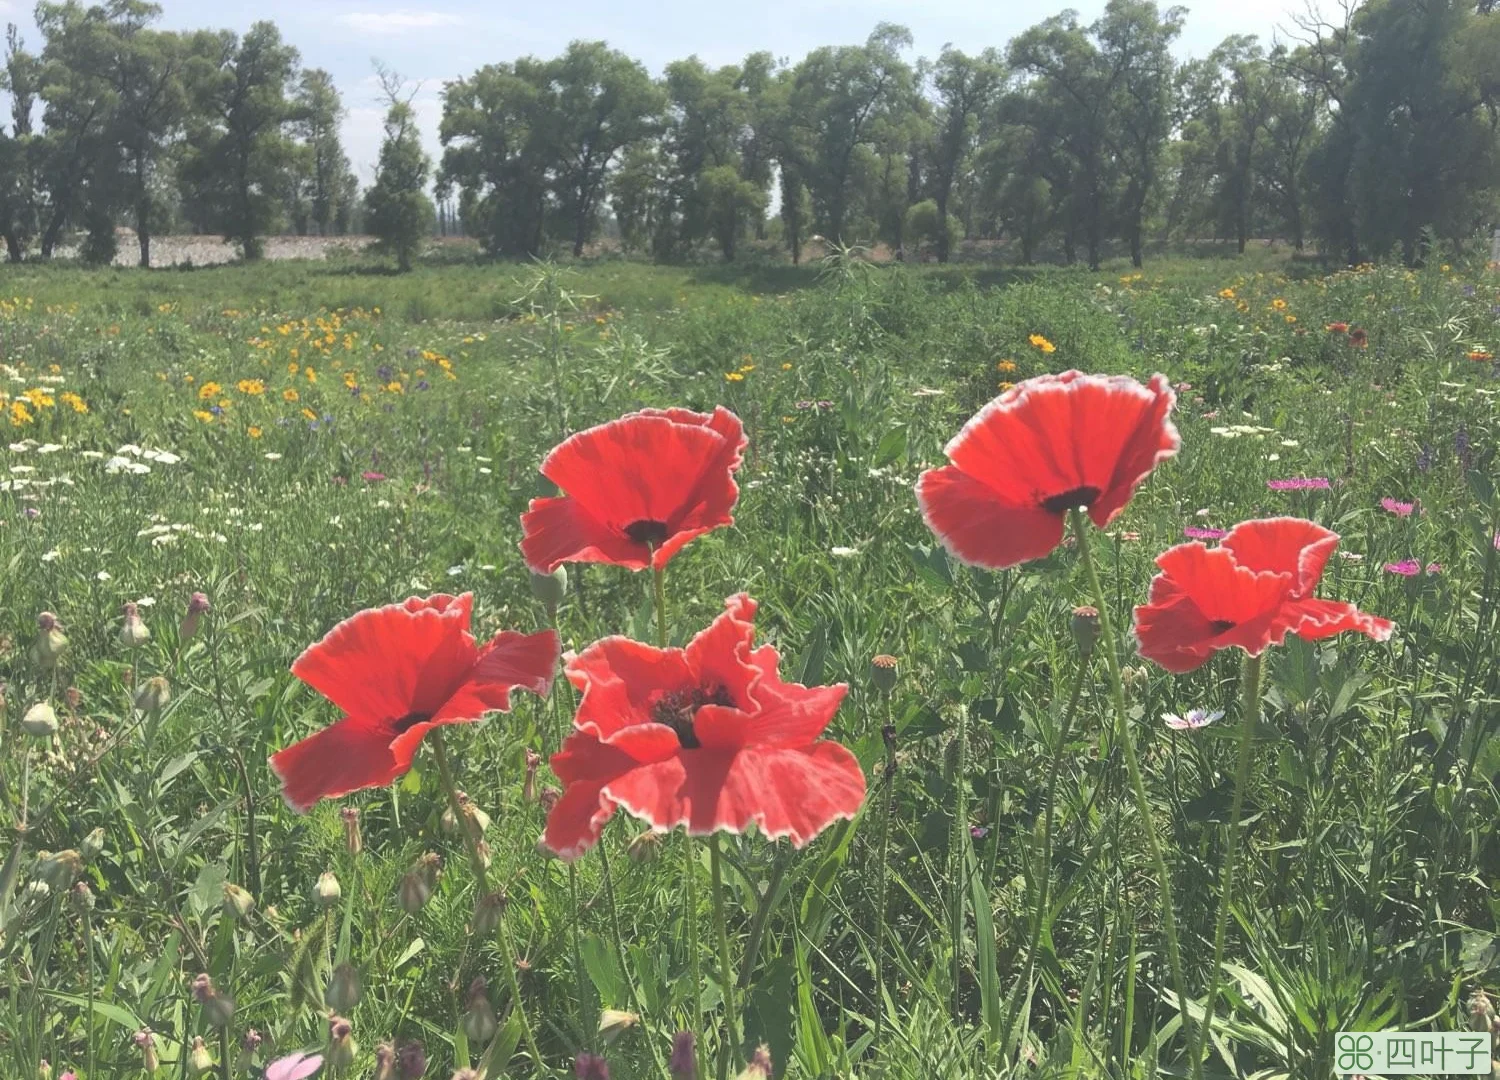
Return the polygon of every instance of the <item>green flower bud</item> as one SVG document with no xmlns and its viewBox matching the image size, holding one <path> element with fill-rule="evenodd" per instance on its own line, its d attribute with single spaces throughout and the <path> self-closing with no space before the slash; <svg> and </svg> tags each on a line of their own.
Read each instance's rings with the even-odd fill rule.
<svg viewBox="0 0 1500 1080">
<path fill-rule="evenodd" d="M 82 858 L 77 850 L 69 849 L 56 853 L 39 852 L 39 859 L 36 870 L 37 877 L 48 885 L 51 891 L 62 892 L 70 888 L 81 872 L 83 865 Z"/>
<path fill-rule="evenodd" d="M 123 646 L 130 649 L 141 647 L 149 641 L 151 634 L 139 614 L 136 603 L 126 603 L 123 608 L 124 620 L 120 634 L 120 640 Z"/>
<path fill-rule="evenodd" d="M 548 611 L 549 621 L 555 621 L 556 611 L 566 594 L 568 582 L 566 568 L 560 564 L 551 574 L 540 574 L 531 570 L 530 577 L 531 589 L 534 597 L 542 602 Z"/>
<path fill-rule="evenodd" d="M 102 827 L 96 827 L 82 840 L 81 851 L 85 859 L 95 859 L 103 852 L 105 845 L 105 834 Z"/>
<path fill-rule="evenodd" d="M 398 888 L 398 901 L 403 911 L 409 914 L 415 914 L 423 908 L 431 897 L 432 889 L 423 875 L 416 871 L 410 871 L 402 876 Z"/>
<path fill-rule="evenodd" d="M 341 898 L 341 887 L 335 875 L 330 871 L 325 871 L 320 876 L 315 886 L 314 897 L 318 904 L 323 907 L 331 907 L 337 904 Z"/>
<path fill-rule="evenodd" d="M 362 998 L 362 982 L 357 969 L 347 961 L 335 967 L 325 993 L 325 999 L 328 1005 L 338 1013 L 351 1012 Z"/>
<path fill-rule="evenodd" d="M 476 977 L 469 990 L 468 1006 L 462 1021 L 464 1033 L 472 1044 L 482 1044 L 488 1042 L 494 1035 L 498 1027 L 497 1015 L 487 996 L 487 986 L 483 977 Z"/>
<path fill-rule="evenodd" d="M 477 902 L 473 923 L 473 931 L 476 936 L 486 937 L 495 932 L 508 901 L 506 894 L 502 891 L 490 892 Z"/>
<path fill-rule="evenodd" d="M 171 698 L 170 688 L 167 680 L 159 675 L 146 680 L 136 692 L 134 700 L 135 708 L 143 712 L 154 712 L 164 708 Z"/>
<path fill-rule="evenodd" d="M 233 920 L 244 920 L 254 908 L 254 899 L 248 891 L 238 885 L 226 882 L 222 887 L 223 897 L 223 914 Z"/>
<path fill-rule="evenodd" d="M 49 702 L 41 701 L 31 706 L 22 718 L 21 725 L 23 732 L 37 738 L 49 738 L 58 731 L 58 721 L 55 711 Z"/>
<path fill-rule="evenodd" d="M 190 1051 L 188 1061 L 190 1075 L 194 1077 L 201 1077 L 212 1071 L 214 1067 L 214 1062 L 201 1037 L 195 1035 Z"/>
<path fill-rule="evenodd" d="M 63 633 L 55 615 L 50 612 L 43 612 L 38 616 L 39 636 L 33 648 L 33 658 L 43 670 L 50 670 L 66 650 L 68 646 L 68 639 Z"/>
<path fill-rule="evenodd" d="M 69 898 L 74 910 L 79 914 L 85 914 L 92 911 L 95 905 L 95 896 L 85 881 L 77 881 L 70 891 Z"/>
</svg>

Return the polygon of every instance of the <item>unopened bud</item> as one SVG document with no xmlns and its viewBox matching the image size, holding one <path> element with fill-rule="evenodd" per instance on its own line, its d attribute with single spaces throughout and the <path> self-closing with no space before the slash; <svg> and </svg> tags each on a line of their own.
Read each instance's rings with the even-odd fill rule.
<svg viewBox="0 0 1500 1080">
<path fill-rule="evenodd" d="M 466 1011 L 462 1021 L 464 1033 L 472 1044 L 482 1044 L 488 1042 L 494 1035 L 498 1026 L 496 1014 L 487 996 L 487 986 L 483 977 L 476 977 L 470 987 Z"/>
<path fill-rule="evenodd" d="M 1086 659 L 1091 656 L 1100 633 L 1099 616 L 1098 610 L 1091 606 L 1080 606 L 1073 609 L 1071 620 L 1071 631 L 1077 645 L 1081 657 Z"/>
<path fill-rule="evenodd" d="M 352 1037 L 352 1024 L 345 1018 L 335 1015 L 329 1018 L 329 1039 L 327 1051 L 327 1061 L 331 1069 L 335 1074 L 347 1069 L 353 1062 L 358 1050 L 357 1044 Z"/>
<path fill-rule="evenodd" d="M 86 882 L 80 881 L 74 883 L 69 895 L 70 902 L 75 912 L 79 914 L 85 914 L 92 911 L 95 905 L 95 896 Z"/>
<path fill-rule="evenodd" d="M 607 1061 L 603 1056 L 586 1053 L 578 1053 L 575 1063 L 575 1074 L 578 1080 L 611 1080 Z"/>
<path fill-rule="evenodd" d="M 335 967 L 325 994 L 326 1003 L 338 1013 L 347 1013 L 353 1010 L 362 997 L 362 981 L 357 969 L 350 962 L 346 961 Z"/>
<path fill-rule="evenodd" d="M 38 1065 L 37 1076 L 38 1080 L 52 1080 L 53 1072 L 50 1064 L 47 1059 L 41 1059 Z"/>
<path fill-rule="evenodd" d="M 474 853 L 481 868 L 487 871 L 491 867 L 493 860 L 492 850 L 489 844 L 485 840 L 480 840 L 475 845 Z"/>
<path fill-rule="evenodd" d="M 195 1036 L 191 1048 L 188 1059 L 189 1072 L 192 1077 L 201 1077 L 214 1069 L 214 1062 L 201 1036 Z"/>
<path fill-rule="evenodd" d="M 194 592 L 191 597 L 186 612 L 179 629 L 179 638 L 184 643 L 190 641 L 197 633 L 202 615 L 210 610 L 210 605 L 207 595 L 201 592 Z"/>
<path fill-rule="evenodd" d="M 85 859 L 92 859 L 97 857 L 103 852 L 106 841 L 105 831 L 101 827 L 95 827 L 84 839 L 81 844 L 81 851 Z"/>
<path fill-rule="evenodd" d="M 427 1062 L 424 1045 L 420 1042 L 412 1041 L 402 1044 L 397 1052 L 397 1064 L 400 1080 L 421 1080 L 427 1071 Z"/>
<path fill-rule="evenodd" d="M 36 869 L 37 877 L 48 885 L 51 891 L 62 892 L 70 888 L 83 869 L 83 860 L 78 851 L 70 849 L 55 853 L 39 853 L 39 859 Z"/>
<path fill-rule="evenodd" d="M 263 1039 L 258 1031 L 252 1028 L 246 1030 L 242 1038 L 240 1049 L 235 1062 L 235 1070 L 239 1073 L 248 1073 L 255 1063 L 255 1059 Z"/>
<path fill-rule="evenodd" d="M 538 768 L 542 760 L 541 755 L 527 746 L 525 753 L 525 777 L 523 787 L 523 799 L 527 802 L 535 801 L 535 781 Z"/>
<path fill-rule="evenodd" d="M 135 708 L 143 712 L 154 712 L 164 708 L 171 698 L 170 688 L 167 680 L 159 675 L 146 680 L 137 690 L 134 700 Z"/>
<path fill-rule="evenodd" d="M 549 813 L 561 797 L 562 793 L 560 789 L 552 786 L 542 788 L 537 800 L 544 813 Z"/>
<path fill-rule="evenodd" d="M 223 912 L 225 916 L 235 920 L 241 920 L 248 916 L 254 906 L 254 899 L 248 891 L 234 883 L 226 883 L 222 886 L 223 898 Z"/>
<path fill-rule="evenodd" d="M 773 1067 L 768 1045 L 763 1044 L 758 1047 L 744 1071 L 739 1074 L 736 1080 L 769 1080 L 773 1072 Z"/>
<path fill-rule="evenodd" d="M 359 821 L 359 810 L 355 807 L 347 806 L 341 809 L 341 817 L 345 832 L 346 848 L 351 855 L 359 855 L 362 850 L 362 837 Z"/>
<path fill-rule="evenodd" d="M 478 1069 L 472 1068 L 460 1068 L 452 1074 L 451 1080 L 483 1080 L 483 1075 Z"/>
<path fill-rule="evenodd" d="M 68 648 L 68 640 L 58 623 L 56 615 L 50 612 L 42 612 L 38 617 L 39 635 L 33 650 L 34 658 L 40 667 L 49 671 Z"/>
<path fill-rule="evenodd" d="M 402 909 L 409 914 L 414 914 L 422 909 L 431 897 L 432 890 L 423 875 L 416 871 L 410 871 L 402 876 L 398 888 L 398 900 Z"/>
<path fill-rule="evenodd" d="M 124 620 L 120 634 L 120 642 L 127 648 L 137 648 L 144 645 L 150 638 L 150 631 L 140 617 L 137 604 L 133 603 L 126 603 L 123 607 Z"/>
<path fill-rule="evenodd" d="M 337 878 L 331 871 L 325 871 L 320 876 L 316 884 L 314 894 L 315 899 L 320 906 L 331 907 L 337 904 L 341 898 L 341 888 Z"/>
<path fill-rule="evenodd" d="M 682 1030 L 674 1035 L 672 1049 L 668 1065 L 672 1080 L 697 1080 L 696 1041 L 693 1031 Z"/>
<path fill-rule="evenodd" d="M 1471 1029 L 1477 1031 L 1485 1031 L 1489 1029 L 1492 1021 L 1496 1018 L 1496 1012 L 1490 999 L 1482 987 L 1478 987 L 1471 996 L 1468 1001 Z"/>
<path fill-rule="evenodd" d="M 376 1070 L 373 1080 L 396 1080 L 396 1054 L 394 1046 L 388 1042 L 381 1042 L 377 1047 L 375 1054 Z"/>
<path fill-rule="evenodd" d="M 566 594 L 568 581 L 565 566 L 559 565 L 551 574 L 542 574 L 532 571 L 530 575 L 531 590 L 534 596 L 545 605 L 550 621 L 555 621 L 556 611 Z"/>
<path fill-rule="evenodd" d="M 58 731 L 58 719 L 52 705 L 45 700 L 31 706 L 24 715 L 21 721 L 22 730 L 27 734 L 37 738 L 49 738 Z"/>
<path fill-rule="evenodd" d="M 636 836 L 627 847 L 627 856 L 633 862 L 642 864 L 652 862 L 659 856 L 662 842 L 661 834 L 651 830 L 647 830 Z"/>
<path fill-rule="evenodd" d="M 473 931 L 476 936 L 486 937 L 495 932 L 508 902 L 507 896 L 502 890 L 485 894 L 477 903 L 473 923 Z"/>
<path fill-rule="evenodd" d="M 871 661 L 871 680 L 877 691 L 883 695 L 890 695 L 898 680 L 898 661 L 896 657 L 886 654 L 880 654 L 873 657 Z"/>
<path fill-rule="evenodd" d="M 613 1042 L 618 1036 L 639 1022 L 639 1015 L 626 1010 L 607 1009 L 602 1010 L 598 1028 L 598 1033 L 606 1044 Z"/>
<path fill-rule="evenodd" d="M 133 1041 L 142 1054 L 142 1068 L 149 1075 L 154 1074 L 159 1067 L 159 1058 L 156 1048 L 154 1034 L 149 1028 L 142 1028 L 134 1034 Z"/>
</svg>

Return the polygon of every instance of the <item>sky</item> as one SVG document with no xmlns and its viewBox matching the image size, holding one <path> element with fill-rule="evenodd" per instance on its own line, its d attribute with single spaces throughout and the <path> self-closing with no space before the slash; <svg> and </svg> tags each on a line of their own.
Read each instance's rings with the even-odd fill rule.
<svg viewBox="0 0 1500 1080">
<path fill-rule="evenodd" d="M 569 0 L 565 3 L 529 0 L 262 0 L 254 4 L 224 0 L 160 0 L 163 29 L 228 28 L 241 33 L 259 18 L 276 21 L 285 39 L 299 49 L 304 67 L 321 67 L 332 73 L 348 111 L 343 130 L 345 150 L 363 187 L 371 182 L 380 144 L 382 110 L 371 61 L 376 58 L 420 87 L 414 101 L 427 147 L 435 162 L 441 152 L 437 137 L 443 83 L 488 64 L 527 55 L 556 56 L 574 39 L 603 40 L 639 60 L 658 76 L 668 62 L 695 54 L 712 67 L 735 62 L 760 49 L 794 62 L 819 45 L 860 44 L 879 21 L 905 24 L 915 37 L 911 56 L 935 57 L 947 43 L 970 52 L 1004 45 L 1011 37 L 1066 7 L 1064 0 L 764 0 L 748 3 L 717 0 Z M 1306 10 L 1307 0 L 1200 0 L 1191 4 L 1176 50 L 1181 57 L 1202 56 L 1230 34 L 1251 33 L 1268 40 L 1278 26 L 1290 26 L 1290 17 Z M 0 20 L 17 22 L 29 46 L 38 44 L 28 0 L 0 0 Z M 1085 24 L 1098 17 L 1106 0 L 1077 0 L 1071 5 Z"/>
</svg>

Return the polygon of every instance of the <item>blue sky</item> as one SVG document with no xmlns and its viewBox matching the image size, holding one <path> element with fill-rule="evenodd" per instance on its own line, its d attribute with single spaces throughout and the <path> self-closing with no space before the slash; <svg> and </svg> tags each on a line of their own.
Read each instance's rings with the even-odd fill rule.
<svg viewBox="0 0 1500 1080">
<path fill-rule="evenodd" d="M 1061 10 L 1064 4 L 1021 0 L 773 0 L 735 4 L 712 0 L 639 0 L 635 3 L 583 0 L 547 3 L 498 0 L 263 0 L 255 5 L 217 0 L 158 0 L 165 10 L 162 25 L 169 28 L 226 27 L 241 32 L 257 19 L 272 18 L 301 53 L 303 65 L 332 72 L 349 112 L 345 125 L 345 146 L 362 184 L 370 183 L 379 145 L 381 112 L 370 60 L 375 57 L 422 86 L 416 101 L 428 148 L 436 156 L 441 84 L 489 63 L 525 55 L 552 56 L 574 39 L 602 39 L 642 61 L 656 75 L 671 60 L 696 54 L 711 65 L 726 64 L 763 49 L 794 61 L 819 45 L 860 43 L 879 21 L 907 25 L 916 40 L 913 54 L 934 57 L 949 42 L 970 52 L 1001 45 L 1023 29 Z M 1190 5 L 1178 55 L 1202 55 L 1231 33 L 1255 33 L 1268 40 L 1276 27 L 1307 7 L 1304 0 L 1206 0 Z M 0 19 L 19 23 L 29 44 L 37 43 L 26 0 L 0 0 Z M 1073 3 L 1083 22 L 1091 21 L 1103 8 L 1104 0 Z"/>
</svg>

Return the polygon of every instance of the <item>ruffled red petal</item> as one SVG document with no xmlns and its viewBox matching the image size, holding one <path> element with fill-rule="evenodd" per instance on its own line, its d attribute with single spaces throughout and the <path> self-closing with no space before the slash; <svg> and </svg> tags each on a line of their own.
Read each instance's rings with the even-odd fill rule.
<svg viewBox="0 0 1500 1080">
<path fill-rule="evenodd" d="M 409 769 L 414 748 L 402 747 L 399 753 L 393 748 L 390 728 L 368 720 L 347 717 L 269 757 L 270 767 L 281 781 L 283 798 L 296 811 L 305 812 L 321 798 L 333 798 L 364 788 L 388 785 Z"/>
<path fill-rule="evenodd" d="M 681 410 L 645 410 L 573 435 L 549 453 L 540 470 L 565 493 L 560 499 L 535 500 L 523 517 L 522 552 L 532 569 L 547 573 L 566 561 L 602 561 L 642 570 L 649 562 L 651 547 L 624 530 L 639 522 L 654 522 L 662 533 L 655 545 L 654 565 L 660 567 L 693 538 L 732 522 L 731 511 L 739 494 L 732 473 L 739 466 L 746 440 L 737 416 L 721 407 L 710 415 Z"/>
<path fill-rule="evenodd" d="M 1165 376 L 1155 375 L 1147 387 L 1126 376 L 1097 376 L 1072 371 L 1030 379 L 1003 393 L 976 414 L 944 449 L 953 465 L 924 473 L 917 486 L 918 500 L 928 524 L 952 553 L 968 563 L 999 569 L 1048 554 L 1061 539 L 1067 506 L 1058 504 L 1059 498 L 1076 493 L 1096 524 L 1103 526 L 1115 517 L 1156 465 L 1176 453 L 1181 441 L 1168 416 L 1176 398 Z"/>
<path fill-rule="evenodd" d="M 578 730 L 592 732 L 597 738 L 608 739 L 625 728 L 652 723 L 652 707 L 663 691 L 688 689 L 697 686 L 683 650 L 675 649 L 662 650 L 618 635 L 595 642 L 567 664 L 565 670 L 567 677 L 583 694 L 573 724 Z"/>
<path fill-rule="evenodd" d="M 305 650 L 292 665 L 292 673 L 353 717 L 374 721 L 393 720 L 415 712 L 433 714 L 468 677 L 478 650 L 468 630 L 473 595 L 456 597 L 441 595 L 363 611 L 336 625 L 325 637 Z"/>
<path fill-rule="evenodd" d="M 545 698 L 555 674 L 560 652 L 560 644 L 556 631 L 551 629 L 528 635 L 508 630 L 497 634 L 479 654 L 468 677 L 432 715 L 433 721 L 474 720 L 491 711 L 510 711 L 510 690 L 521 687 Z"/>
<path fill-rule="evenodd" d="M 720 831 L 740 833 L 754 825 L 770 838 L 787 837 L 799 849 L 835 820 L 855 817 L 867 790 L 864 776 L 851 752 L 834 742 L 821 742 L 799 749 L 746 749 L 733 753 L 685 749 L 668 759 L 648 764 L 628 764 L 628 756 L 605 744 L 573 751 L 591 757 L 550 814 L 542 842 L 563 859 L 576 859 L 596 843 L 603 826 L 618 806 L 662 832 L 683 825 L 691 835 L 705 835 Z M 624 767 L 616 776 L 603 778 L 611 767 Z"/>
<path fill-rule="evenodd" d="M 923 472 L 916 486 L 917 499 L 926 524 L 950 553 L 967 564 L 998 570 L 1047 556 L 1062 540 L 1065 522 L 1064 516 L 1012 501 L 955 467 L 947 466 Z"/>
<path fill-rule="evenodd" d="M 759 674 L 750 692 L 753 701 L 740 710 L 707 705 L 698 710 L 694 720 L 694 731 L 703 748 L 726 750 L 745 748 L 805 748 L 820 737 L 834 718 L 847 692 L 847 684 L 814 687 L 782 682 L 779 676 L 779 654 L 768 644 L 750 654 L 750 662 Z"/>
<path fill-rule="evenodd" d="M 1278 614 L 1278 626 L 1306 640 L 1319 640 L 1346 632 L 1360 632 L 1380 642 L 1388 640 L 1394 630 L 1394 622 L 1361 611 L 1349 603 L 1310 598 L 1289 602 Z"/>
<path fill-rule="evenodd" d="M 1234 527 L 1220 541 L 1220 548 L 1231 552 L 1238 564 L 1256 571 L 1269 571 L 1289 575 L 1293 583 L 1290 595 L 1299 597 L 1311 595 L 1319 582 L 1325 566 L 1341 539 L 1337 534 L 1310 521 L 1289 517 L 1279 517 L 1245 522 Z"/>
</svg>

